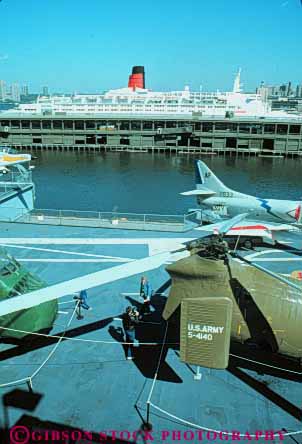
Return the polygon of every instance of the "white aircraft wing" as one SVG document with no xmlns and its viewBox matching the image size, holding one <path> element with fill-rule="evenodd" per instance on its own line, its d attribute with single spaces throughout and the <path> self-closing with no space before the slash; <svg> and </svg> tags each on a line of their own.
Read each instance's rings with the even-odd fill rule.
<svg viewBox="0 0 302 444">
<path fill-rule="evenodd" d="M 193 190 L 180 193 L 181 195 L 188 196 L 199 196 L 208 197 L 212 196 L 216 194 L 217 193 L 209 189 L 207 189 L 203 187 L 203 189 L 195 189 Z"/>
<path fill-rule="evenodd" d="M 71 280 L 62 282 L 58 284 L 53 285 L 25 294 L 7 299 L 0 303 L 0 316 L 2 316 L 32 307 L 64 296 L 70 294 L 111 282 L 157 268 L 169 260 L 172 253 L 168 252 L 158 254 L 141 259 L 128 263 L 82 276 Z"/>
<path fill-rule="evenodd" d="M 235 227 L 239 226 L 238 224 L 242 225 L 245 222 L 241 222 L 247 217 L 248 213 L 242 213 L 230 219 L 224 220 L 220 222 L 212 224 L 200 226 L 194 229 L 201 232 L 212 234 L 212 233 L 217 234 L 227 234 Z"/>
<path fill-rule="evenodd" d="M 273 242 L 275 241 L 286 244 L 286 234 L 291 236 L 295 234 L 289 241 L 296 242 L 292 239 L 298 240 L 299 239 L 302 244 L 302 230 L 292 225 L 286 224 L 280 224 L 272 222 L 267 222 L 251 220 L 235 220 L 237 216 L 229 220 L 199 227 L 195 230 L 201 231 L 205 234 L 217 234 L 222 232 L 227 236 L 237 236 L 260 237 L 265 238 Z"/>
</svg>

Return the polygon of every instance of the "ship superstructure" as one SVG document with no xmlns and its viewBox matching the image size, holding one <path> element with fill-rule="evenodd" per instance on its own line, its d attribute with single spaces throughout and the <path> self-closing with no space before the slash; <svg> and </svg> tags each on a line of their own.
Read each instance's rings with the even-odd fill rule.
<svg viewBox="0 0 302 444">
<path fill-rule="evenodd" d="M 24 113 L 48 115 L 57 114 L 97 114 L 102 113 L 149 114 L 168 114 L 191 115 L 195 113 L 214 116 L 225 116 L 227 112 L 234 115 L 259 116 L 265 116 L 271 113 L 269 104 L 261 94 L 251 93 L 242 93 L 240 85 L 240 69 L 235 79 L 233 90 L 229 92 L 194 92 L 186 85 L 182 91 L 156 92 L 145 88 L 144 67 L 134 67 L 132 73 L 129 78 L 128 87 L 110 90 L 101 94 L 85 94 L 38 96 L 36 103 L 22 104 L 13 112 L 17 114 Z"/>
</svg>

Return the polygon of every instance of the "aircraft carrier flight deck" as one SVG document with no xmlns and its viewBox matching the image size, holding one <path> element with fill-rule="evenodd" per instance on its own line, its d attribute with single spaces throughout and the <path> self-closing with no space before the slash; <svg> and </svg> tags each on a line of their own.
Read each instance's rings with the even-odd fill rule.
<svg viewBox="0 0 302 444">
<path fill-rule="evenodd" d="M 178 344 L 170 344 L 173 333 L 169 331 L 165 338 L 165 324 L 161 316 L 169 289 L 169 277 L 164 268 L 166 265 L 147 273 L 155 291 L 151 301 L 152 313 L 137 329 L 138 344 L 135 348 L 135 359 L 129 362 L 125 358 L 120 316 L 129 304 L 139 307 L 141 303 L 138 290 L 139 277 L 135 276 L 89 290 L 89 300 L 92 310 L 84 313 L 84 318 L 79 320 L 74 316 L 75 302 L 70 295 L 59 300 L 59 315 L 49 337 L 34 336 L 27 345 L 1 344 L 1 387 L 4 397 L 18 389 L 28 391 L 29 379 L 34 393 L 41 397 L 33 412 L 28 410 L 26 405 L 19 409 L 4 406 L 10 424 L 35 425 L 39 428 L 61 430 L 69 429 L 88 430 L 94 433 L 111 430 L 139 430 L 146 419 L 147 401 L 151 402 L 150 419 L 154 439 L 159 441 L 161 430 L 228 430 L 238 430 L 243 433 L 253 430 L 276 430 L 299 431 L 301 427 L 301 369 L 298 364 L 284 358 L 276 358 L 252 349 L 248 355 L 241 345 L 232 344 L 229 370 L 200 369 L 180 362 Z M 53 284 L 104 268 L 109 268 L 121 261 L 139 259 L 180 239 L 186 241 L 196 237 L 192 232 L 181 235 L 173 233 L 144 232 L 113 230 L 99 229 L 44 226 L 35 225 L 34 236 L 31 225 L 1 223 L 1 244 L 21 263 L 49 284 Z M 289 275 L 292 270 L 300 267 L 301 257 L 282 250 L 267 248 L 266 252 L 260 251 L 246 252 L 274 271 Z M 125 432 L 119 442 L 137 442 Z M 292 443 L 292 438 L 287 436 L 283 442 Z M 199 370 L 202 379 L 195 378 Z M 299 442 L 301 435 L 293 436 Z"/>
</svg>

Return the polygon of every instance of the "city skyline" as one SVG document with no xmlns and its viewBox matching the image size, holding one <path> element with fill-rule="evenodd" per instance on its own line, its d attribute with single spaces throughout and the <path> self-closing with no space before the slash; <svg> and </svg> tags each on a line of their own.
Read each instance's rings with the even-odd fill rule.
<svg viewBox="0 0 302 444">
<path fill-rule="evenodd" d="M 51 91 L 47 85 L 41 86 L 38 91 L 31 90 L 29 84 L 20 84 L 18 81 L 11 84 L 0 78 L 0 102 L 8 101 L 19 102 L 26 98 L 35 100 L 35 97 L 40 96 L 46 96 L 60 94 L 55 91 Z M 255 92 L 268 97 L 276 96 L 277 97 L 291 97 L 302 98 L 302 83 L 298 84 L 293 84 L 290 80 L 288 83 L 284 83 L 277 85 L 267 85 L 262 82 L 256 87 Z M 78 91 L 77 94 L 86 94 L 82 91 Z M 74 95 L 67 92 L 65 92 L 66 95 Z M 99 92 L 94 93 L 99 95 Z"/>
<path fill-rule="evenodd" d="M 209 4 L 195 0 L 189 0 L 185 6 L 179 1 L 153 2 L 152 8 L 134 0 L 131 8 L 121 0 L 111 4 L 103 4 L 97 0 L 91 0 L 84 5 L 78 1 L 45 0 L 41 9 L 34 0 L 23 2 L 19 0 L 4 1 L 0 2 L 0 14 L 2 21 L 0 32 L 1 41 L 6 43 L 0 47 L 0 78 L 9 83 L 27 84 L 32 92 L 39 91 L 46 85 L 53 91 L 70 93 L 74 91 L 95 92 L 126 86 L 131 65 L 144 65 L 146 72 L 146 87 L 155 90 L 180 90 L 187 84 L 193 90 L 213 91 L 218 89 L 222 91 L 231 90 L 238 67 L 242 66 L 242 82 L 244 91 L 254 91 L 263 80 L 266 85 L 278 85 L 290 81 L 294 84 L 300 84 L 302 63 L 298 57 L 302 33 L 301 27 L 302 11 L 300 0 L 281 1 L 277 0 L 254 1 L 252 7 L 237 0 L 230 2 L 215 0 Z"/>
</svg>

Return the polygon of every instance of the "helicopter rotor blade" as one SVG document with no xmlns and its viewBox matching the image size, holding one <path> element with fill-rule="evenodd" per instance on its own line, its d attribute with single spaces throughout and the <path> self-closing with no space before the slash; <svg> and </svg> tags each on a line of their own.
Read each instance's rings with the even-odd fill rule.
<svg viewBox="0 0 302 444">
<path fill-rule="evenodd" d="M 0 302 L 0 316 L 4 316 L 8 314 L 33 307 L 40 304 L 60 298 L 69 294 L 75 293 L 85 289 L 89 289 L 104 284 L 109 283 L 157 268 L 169 260 L 172 254 L 168 251 L 151 256 L 118 266 L 92 273 L 76 278 L 46 287 L 18 296 L 10 298 Z"/>
<path fill-rule="evenodd" d="M 297 290 L 302 291 L 302 286 L 296 284 L 290 281 L 284 277 L 266 268 L 251 261 L 240 255 L 236 252 L 237 253 L 231 253 L 231 256 L 235 257 L 254 267 L 267 274 L 273 277 Z"/>
<path fill-rule="evenodd" d="M 248 214 L 249 213 L 243 213 L 238 215 L 224 222 L 216 229 L 213 230 L 215 230 L 215 234 L 222 235 L 224 235 L 232 228 L 238 223 L 245 219 Z"/>
</svg>

